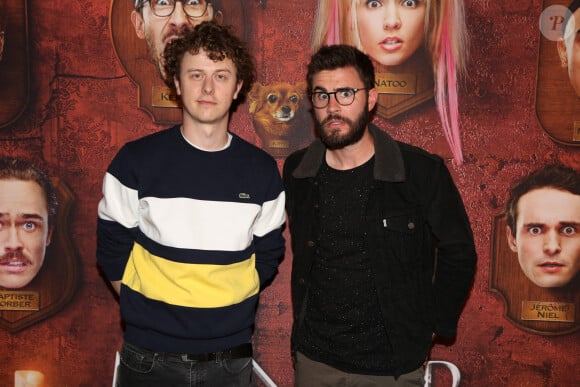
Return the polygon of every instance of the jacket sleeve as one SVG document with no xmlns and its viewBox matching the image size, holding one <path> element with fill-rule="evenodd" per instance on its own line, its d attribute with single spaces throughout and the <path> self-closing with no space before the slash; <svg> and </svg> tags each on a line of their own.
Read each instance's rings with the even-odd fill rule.
<svg viewBox="0 0 580 387">
<path fill-rule="evenodd" d="M 434 310 L 435 322 L 434 333 L 441 336 L 452 337 L 456 334 L 458 319 L 473 282 L 477 259 L 472 231 L 461 197 L 446 166 L 441 162 L 434 174 L 432 183 L 434 187 L 432 199 L 428 209 L 428 220 L 433 234 L 437 240 L 437 256 L 434 283 Z"/>
<path fill-rule="evenodd" d="M 254 227 L 254 242 L 256 258 L 256 268 L 259 275 L 261 288 L 263 288 L 271 282 L 277 273 L 277 269 L 284 256 L 285 250 L 285 240 L 282 234 L 286 219 L 285 214 L 285 195 L 282 184 L 280 174 L 274 161 L 272 159 L 273 167 L 270 174 L 270 178 L 265 182 L 266 186 L 266 199 L 262 204 L 262 208 Z"/>
<path fill-rule="evenodd" d="M 103 179 L 103 196 L 98 206 L 97 233 L 97 263 L 111 282 L 121 280 L 127 262 L 135 240 L 135 234 L 138 224 L 138 207 L 139 203 L 138 192 L 136 188 L 136 178 L 131 173 L 131 160 L 128 156 L 126 145 L 118 154 L 109 167 Z"/>
<path fill-rule="evenodd" d="M 294 190 L 293 189 L 293 181 L 292 172 L 296 166 L 295 158 L 296 158 L 295 154 L 292 154 L 285 160 L 283 168 L 283 183 L 286 195 L 286 201 L 285 206 L 289 217 L 291 216 L 293 207 L 293 198 L 292 194 Z"/>
</svg>

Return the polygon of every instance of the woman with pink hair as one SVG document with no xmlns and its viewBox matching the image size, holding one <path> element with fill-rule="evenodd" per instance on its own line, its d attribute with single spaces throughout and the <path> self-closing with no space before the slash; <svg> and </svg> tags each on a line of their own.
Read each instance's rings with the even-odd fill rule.
<svg viewBox="0 0 580 387">
<path fill-rule="evenodd" d="M 424 52 L 431 64 L 433 72 L 435 101 L 440 116 L 446 139 L 451 149 L 455 161 L 459 166 L 463 161 L 459 124 L 457 79 L 465 71 L 467 55 L 467 35 L 465 23 L 463 0 L 319 0 L 312 40 L 312 48 L 315 52 L 320 46 L 340 43 L 353 45 L 370 56 L 378 67 L 386 68 L 403 65 L 412 57 L 420 52 Z"/>
</svg>

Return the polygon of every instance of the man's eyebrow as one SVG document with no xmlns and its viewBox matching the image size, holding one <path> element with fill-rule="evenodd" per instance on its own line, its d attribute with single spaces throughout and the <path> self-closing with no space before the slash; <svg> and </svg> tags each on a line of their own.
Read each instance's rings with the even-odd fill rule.
<svg viewBox="0 0 580 387">
<path fill-rule="evenodd" d="M 38 220 L 42 222 L 44 222 L 44 218 L 39 214 L 35 213 L 20 213 L 15 216 L 18 218 L 28 220 Z M 0 213 L 0 218 L 5 218 L 10 216 L 10 214 L 8 213 Z"/>
<path fill-rule="evenodd" d="M 574 221 L 570 221 L 562 220 L 564 221 L 559 221 L 558 224 L 560 226 L 571 226 L 578 227 L 580 226 L 580 222 Z M 526 223 L 522 225 L 527 228 L 532 227 L 545 227 L 546 225 L 545 223 L 531 222 L 532 223 Z"/>
<path fill-rule="evenodd" d="M 532 223 L 527 223 L 523 224 L 523 226 L 528 228 L 531 227 L 545 227 L 546 224 L 545 223 L 531 222 Z"/>
<path fill-rule="evenodd" d="M 210 74 L 225 72 L 229 73 L 233 73 L 233 71 L 231 69 L 227 68 L 220 68 L 213 71 L 209 71 L 209 73 L 206 69 L 196 68 L 189 68 L 185 70 L 187 74 L 188 73 L 198 72 Z"/>
<path fill-rule="evenodd" d="M 44 219 L 40 214 L 32 213 L 24 213 L 16 215 L 20 218 L 22 218 L 28 220 L 39 220 L 43 222 L 44 220 Z"/>
</svg>

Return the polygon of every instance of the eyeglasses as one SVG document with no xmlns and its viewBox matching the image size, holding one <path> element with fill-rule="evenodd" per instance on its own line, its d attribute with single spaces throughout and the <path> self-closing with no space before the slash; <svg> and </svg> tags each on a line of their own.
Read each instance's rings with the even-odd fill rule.
<svg viewBox="0 0 580 387">
<path fill-rule="evenodd" d="M 188 17 L 197 18 L 204 16 L 207 10 L 209 2 L 206 0 L 145 0 L 147 1 L 142 1 L 141 6 L 148 1 L 154 14 L 159 17 L 170 17 L 174 11 L 177 1 L 181 1 L 185 13 Z"/>
<path fill-rule="evenodd" d="M 347 106 L 353 103 L 357 92 L 363 90 L 368 90 L 368 88 L 340 88 L 333 92 L 320 91 L 316 91 L 311 93 L 311 98 L 314 108 L 325 108 L 329 103 L 331 94 L 335 96 L 337 103 L 343 106 Z"/>
</svg>

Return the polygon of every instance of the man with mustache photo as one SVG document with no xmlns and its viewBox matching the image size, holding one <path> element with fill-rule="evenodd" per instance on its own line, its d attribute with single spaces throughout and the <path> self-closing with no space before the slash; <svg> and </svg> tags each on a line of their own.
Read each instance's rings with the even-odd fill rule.
<svg viewBox="0 0 580 387">
<path fill-rule="evenodd" d="M 19 289 L 28 285 L 37 275 L 41 269 L 44 262 L 46 249 L 51 240 L 57 208 L 57 202 L 55 190 L 47 174 L 27 161 L 13 158 L 0 158 L 0 289 Z"/>
</svg>

